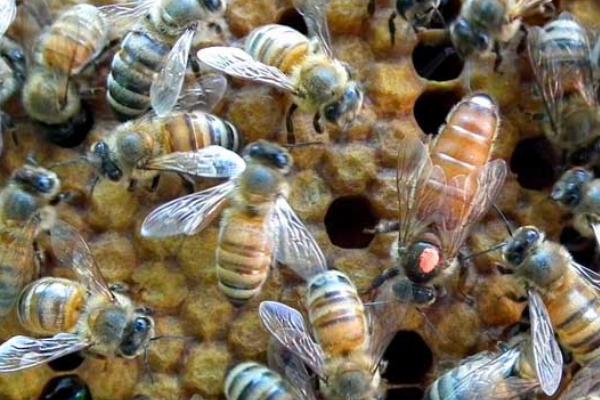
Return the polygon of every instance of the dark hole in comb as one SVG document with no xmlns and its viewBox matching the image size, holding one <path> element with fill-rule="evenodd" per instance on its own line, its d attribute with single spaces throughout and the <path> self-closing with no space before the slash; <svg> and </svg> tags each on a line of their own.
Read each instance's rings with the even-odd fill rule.
<svg viewBox="0 0 600 400">
<path fill-rule="evenodd" d="M 91 400 L 92 398 L 90 390 L 86 383 L 81 378 L 76 375 L 62 375 L 64 376 L 55 377 L 46 384 L 39 399 L 42 400 Z"/>
<path fill-rule="evenodd" d="M 388 364 L 383 376 L 390 384 L 417 384 L 423 382 L 433 363 L 433 357 L 432 352 L 418 333 L 411 331 L 399 331 L 395 336 L 385 353 L 383 358 Z M 388 399 L 395 398 L 387 396 Z"/>
<path fill-rule="evenodd" d="M 552 145 L 544 136 L 533 138 L 525 139 L 518 143 L 513 153 L 510 163 L 511 170 L 517 175 L 517 180 L 522 187 L 527 189 L 538 190 L 544 189 L 549 187 L 554 183 L 556 176 L 555 165 L 558 165 L 558 160 L 556 156 Z"/>
<path fill-rule="evenodd" d="M 460 101 L 461 97 L 459 94 L 453 91 L 425 91 L 417 100 L 414 107 L 414 115 L 418 124 L 425 134 L 437 134 L 439 129 L 445 122 L 445 120 L 452 107 Z"/>
<path fill-rule="evenodd" d="M 413 51 L 412 58 L 414 67 L 419 76 L 432 81 L 445 81 L 452 80 L 458 77 L 463 69 L 464 63 L 458 55 L 449 41 L 445 41 L 437 44 L 420 42 Z"/>
<path fill-rule="evenodd" d="M 49 125 L 41 123 L 40 124 L 43 128 L 49 141 L 61 147 L 70 148 L 78 146 L 84 141 L 94 125 L 94 114 L 91 108 L 86 102 L 82 101 L 80 113 L 64 124 L 56 125 Z"/>
<path fill-rule="evenodd" d="M 325 217 L 324 221 L 327 233 L 332 243 L 337 246 L 344 248 L 366 248 L 369 244 L 375 235 L 364 233 L 364 229 L 374 228 L 378 221 L 378 219 L 374 214 L 370 204 L 368 200 L 361 196 L 348 196 L 336 199 L 330 206 Z"/>
<path fill-rule="evenodd" d="M 434 15 L 432 22 L 429 27 L 432 29 L 447 29 L 450 23 L 457 17 L 460 12 L 461 6 L 461 0 L 442 0 L 440 5 L 438 8 L 439 13 L 443 18 L 443 20 L 439 19 L 439 15 Z"/>
<path fill-rule="evenodd" d="M 390 389 L 386 394 L 385 400 L 395 400 L 399 399 L 406 400 L 422 400 L 424 393 L 422 389 L 414 387 L 415 388 L 402 388 Z"/>
<path fill-rule="evenodd" d="M 305 35 L 308 33 L 308 30 L 305 22 L 302 16 L 296 9 L 292 7 L 284 12 L 281 16 L 278 22 L 279 24 L 287 26 L 292 28 L 296 30 Z"/>
<path fill-rule="evenodd" d="M 77 368 L 82 364 L 85 359 L 84 355 L 80 352 L 73 352 L 75 353 L 68 354 L 64 356 L 51 361 L 47 364 L 55 371 L 62 372 L 67 371 L 71 371 Z"/>
<path fill-rule="evenodd" d="M 560 243 L 566 247 L 575 260 L 577 262 L 589 268 L 591 268 L 597 271 L 598 261 L 596 253 L 596 244 L 595 239 L 582 237 L 572 226 L 567 226 L 561 231 L 560 238 Z"/>
</svg>

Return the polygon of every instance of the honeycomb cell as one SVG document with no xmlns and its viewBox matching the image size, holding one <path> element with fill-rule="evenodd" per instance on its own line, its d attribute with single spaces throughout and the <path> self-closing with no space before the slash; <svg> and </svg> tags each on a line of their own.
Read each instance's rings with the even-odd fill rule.
<svg viewBox="0 0 600 400">
<path fill-rule="evenodd" d="M 332 195 L 328 187 L 320 176 L 315 171 L 306 170 L 295 175 L 292 182 L 292 188 L 288 200 L 294 209 L 303 220 L 308 221 L 320 221 L 324 218 L 328 208 L 332 200 Z"/>
<path fill-rule="evenodd" d="M 0 374 L 0 398 L 8 400 L 27 400 L 36 399 L 40 394 L 51 375 L 50 374 L 50 369 L 46 367 L 42 367 L 35 369 L 31 369 L 19 372 L 8 374 Z"/>
<path fill-rule="evenodd" d="M 292 7 L 282 12 L 277 23 L 283 25 L 290 27 L 300 32 L 305 35 L 309 32 L 303 17 L 294 7 Z"/>
<path fill-rule="evenodd" d="M 229 4 L 227 11 L 227 19 L 230 29 L 236 36 L 241 37 L 245 36 L 253 29 L 259 26 L 277 22 L 280 10 L 277 2 L 270 0 L 260 0 L 251 2 L 244 0 L 232 0 Z"/>
<path fill-rule="evenodd" d="M 139 293 L 140 301 L 146 306 L 157 309 L 162 310 L 174 309 L 180 305 L 188 295 L 188 290 L 185 277 L 181 272 L 177 271 L 173 265 L 168 265 L 163 262 L 144 263 L 133 273 L 132 279 L 136 286 Z"/>
<path fill-rule="evenodd" d="M 418 333 L 411 331 L 399 331 L 394 337 L 383 357 L 387 362 L 387 367 L 383 376 L 386 380 L 392 384 L 408 384 L 424 382 L 427 373 L 431 370 L 433 363 L 433 354 L 428 346 Z"/>
<path fill-rule="evenodd" d="M 232 361 L 231 356 L 226 346 L 219 344 L 206 342 L 198 345 L 195 345 L 189 349 L 189 353 L 185 362 L 185 369 L 183 372 L 183 381 L 186 388 L 207 396 L 216 396 L 222 392 L 225 376 L 228 368 Z"/>
<path fill-rule="evenodd" d="M 325 156 L 322 176 L 327 183 L 335 190 L 346 194 L 351 194 L 362 195 L 371 181 L 376 175 L 375 152 L 371 147 L 359 144 L 352 144 L 338 149 L 334 148 L 328 148 Z"/>
<path fill-rule="evenodd" d="M 184 391 L 180 381 L 176 376 L 159 373 L 153 373 L 151 378 L 139 382 L 134 391 L 136 396 L 135 399 L 141 398 L 142 399 L 180 400 L 184 398 Z"/>
<path fill-rule="evenodd" d="M 54 378 L 48 382 L 38 400 L 91 400 L 92 398 L 88 385 L 76 375 L 65 375 Z"/>
<path fill-rule="evenodd" d="M 156 338 L 151 343 L 148 353 L 148 362 L 153 372 L 172 372 L 177 369 L 182 358 L 186 343 L 192 338 L 186 336 L 182 322 L 178 318 L 167 316 L 169 317 L 155 317 Z"/>
<path fill-rule="evenodd" d="M 74 352 L 49 362 L 48 365 L 51 369 L 57 372 L 62 372 L 71 371 L 79 367 L 83 363 L 85 359 L 85 355 L 81 352 Z"/>
<path fill-rule="evenodd" d="M 133 245 L 128 237 L 114 232 L 109 232 L 101 235 L 96 238 L 90 243 L 90 247 L 103 275 L 108 282 L 124 282 L 128 280 L 138 264 L 137 257 Z"/>
<path fill-rule="evenodd" d="M 338 198 L 331 203 L 324 220 L 329 238 L 334 245 L 344 248 L 364 248 L 369 245 L 374 236 L 372 233 L 366 233 L 364 230 L 373 229 L 377 223 L 378 219 L 373 213 L 369 202 L 366 198 L 359 196 L 347 196 Z"/>
<path fill-rule="evenodd" d="M 197 336 L 205 340 L 214 340 L 221 339 L 226 335 L 228 323 L 234 316 L 234 308 L 221 292 L 215 284 L 190 293 L 182 307 L 183 318 L 186 320 L 186 333 Z"/>
<path fill-rule="evenodd" d="M 556 179 L 557 168 L 554 167 L 559 165 L 557 156 L 551 143 L 544 137 L 525 139 L 518 143 L 512 156 L 510 164 L 511 170 L 517 175 L 517 179 L 520 185 L 527 189 L 541 190 L 550 187 Z"/>
<path fill-rule="evenodd" d="M 127 190 L 125 184 L 117 184 L 105 179 L 101 179 L 95 186 L 91 200 L 90 209 L 88 216 L 88 220 L 91 226 L 99 230 L 113 229 L 118 231 L 130 228 L 135 223 L 131 216 L 136 215 L 139 205 L 134 193 Z"/>
<path fill-rule="evenodd" d="M 460 56 L 458 55 L 449 41 L 442 41 L 438 43 L 419 42 L 413 51 L 412 58 L 415 70 L 423 78 L 433 81 L 448 81 L 458 78 L 462 71 L 464 64 Z"/>
<path fill-rule="evenodd" d="M 139 360 L 128 360 L 120 358 L 102 359 L 89 357 L 86 362 L 86 368 L 80 371 L 80 377 L 87 383 L 91 390 L 94 400 L 127 400 L 131 398 L 138 380 L 143 378 L 143 373 L 140 368 L 142 364 Z"/>
<path fill-rule="evenodd" d="M 461 100 L 462 96 L 455 91 L 443 90 L 430 90 L 421 94 L 414 106 L 414 116 L 419 126 L 424 133 L 435 135 L 439 132 L 440 127 L 445 124 L 446 118 L 454 105 L 455 105 Z"/>
<path fill-rule="evenodd" d="M 270 335 L 264 329 L 261 322 L 256 316 L 258 312 L 257 308 L 253 307 L 246 307 L 238 316 L 229 329 L 228 337 L 228 341 L 232 346 L 236 355 L 243 360 L 256 360 L 265 357 Z"/>
</svg>

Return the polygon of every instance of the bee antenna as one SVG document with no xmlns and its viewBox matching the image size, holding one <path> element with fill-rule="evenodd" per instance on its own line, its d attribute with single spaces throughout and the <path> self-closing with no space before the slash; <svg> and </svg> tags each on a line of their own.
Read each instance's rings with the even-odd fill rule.
<svg viewBox="0 0 600 400">
<path fill-rule="evenodd" d="M 283 147 L 288 148 L 304 147 L 308 146 L 317 145 L 323 145 L 326 143 L 318 141 L 313 141 L 315 142 L 308 142 L 296 144 L 286 144 L 282 145 Z"/>
<path fill-rule="evenodd" d="M 92 182 L 92 184 L 90 188 L 89 197 L 91 198 L 93 194 L 95 188 L 100 179 L 100 177 L 101 176 L 97 175 L 96 176 Z"/>
<path fill-rule="evenodd" d="M 468 255 L 468 256 L 461 257 L 461 260 L 464 261 L 484 254 L 498 250 L 507 245 L 506 241 L 496 245 L 492 247 L 482 251 Z"/>
<path fill-rule="evenodd" d="M 503 222 L 508 232 L 511 237 L 513 236 L 513 230 L 512 230 L 510 222 L 506 216 L 498 206 L 494 203 L 493 202 L 492 206 L 495 211 L 499 216 Z"/>
<path fill-rule="evenodd" d="M 148 375 L 150 379 L 151 384 L 154 384 L 154 377 L 148 361 L 148 345 L 144 346 L 144 373 Z"/>
<path fill-rule="evenodd" d="M 446 47 L 442 52 L 438 54 L 428 63 L 423 71 L 422 76 L 428 79 L 432 75 L 434 71 L 438 69 L 443 62 L 450 56 L 456 53 L 456 50 L 452 47 Z"/>
<path fill-rule="evenodd" d="M 151 342 L 159 340 L 165 340 L 163 339 L 172 340 L 186 340 L 190 339 L 190 337 L 174 335 L 162 335 L 158 336 L 155 336 L 150 339 Z"/>
</svg>

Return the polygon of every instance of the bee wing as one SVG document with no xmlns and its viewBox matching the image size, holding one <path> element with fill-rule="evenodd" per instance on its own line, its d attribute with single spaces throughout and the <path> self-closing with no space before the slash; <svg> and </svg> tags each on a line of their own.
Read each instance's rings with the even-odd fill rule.
<svg viewBox="0 0 600 400">
<path fill-rule="evenodd" d="M 260 82 L 273 86 L 285 91 L 295 93 L 296 89 L 290 79 L 282 72 L 276 68 L 262 63 L 255 60 L 247 53 L 241 49 L 230 47 L 212 47 L 199 50 L 197 56 L 200 61 L 210 67 L 236 78 Z"/>
<path fill-rule="evenodd" d="M 14 372 L 34 367 L 51 361 L 66 355 L 89 347 L 90 343 L 86 342 L 76 335 L 68 333 L 60 333 L 50 338 L 37 339 L 24 336 L 15 336 L 0 345 L 0 373 L 5 373 Z"/>
<path fill-rule="evenodd" d="M 553 12 L 555 9 L 552 3 L 552 0 L 520 0 L 512 2 L 512 7 L 508 11 L 508 20 L 511 21 L 515 19 L 530 16 L 536 14 L 546 15 L 550 12 Z"/>
<path fill-rule="evenodd" d="M 332 45 L 326 17 L 327 17 L 327 9 L 329 4 L 329 0 L 293 0 L 294 6 L 303 16 L 309 32 L 309 36 L 318 38 L 320 44 L 328 57 L 333 57 Z"/>
<path fill-rule="evenodd" d="M 597 246 L 600 246 L 600 224 L 596 223 L 592 223 L 591 225 L 592 231 L 593 229 L 594 236 L 596 240 Z"/>
<path fill-rule="evenodd" d="M 195 27 L 186 30 L 177 41 L 165 59 L 164 64 L 161 70 L 153 80 L 150 90 L 150 96 L 152 107 L 156 114 L 161 117 L 169 114 L 176 104 L 183 87 L 189 54 L 193 38 L 196 31 Z"/>
<path fill-rule="evenodd" d="M 112 36 L 117 37 L 121 37 L 124 35 L 149 12 L 155 0 L 143 0 L 135 1 L 136 0 L 122 3 L 106 5 L 98 7 L 107 20 Z"/>
<path fill-rule="evenodd" d="M 245 160 L 237 154 L 223 147 L 215 145 L 211 145 L 194 152 L 175 152 L 155 157 L 151 159 L 141 167 L 144 169 L 177 172 L 196 177 L 213 178 L 233 178 L 242 173 L 246 166 Z"/>
<path fill-rule="evenodd" d="M 585 366 L 576 373 L 565 390 L 561 394 L 560 400 L 579 400 L 585 398 L 593 398 L 587 396 L 600 394 L 600 361 L 595 361 Z"/>
<path fill-rule="evenodd" d="M 318 273 L 325 271 L 327 267 L 327 261 L 321 249 L 310 232 L 293 210 L 287 201 L 283 196 L 279 196 L 276 201 L 271 222 L 276 233 L 276 249 L 275 258 L 280 262 L 288 266 L 300 276 L 306 280 Z"/>
<path fill-rule="evenodd" d="M 185 110 L 198 110 L 211 111 L 223 98 L 227 90 L 228 85 L 226 77 L 224 75 L 217 73 L 211 73 L 202 77 L 198 84 L 192 87 L 185 89 L 181 94 L 178 101 L 177 106 Z"/>
<path fill-rule="evenodd" d="M 541 298 L 538 293 L 530 289 L 528 294 L 529 298 L 529 315 L 531 323 L 531 334 L 533 350 L 533 355 L 536 372 L 540 386 L 544 393 L 549 396 L 553 395 L 559 387 L 562 376 L 563 360 L 561 351 L 555 338 L 553 329 L 545 306 Z"/>
<path fill-rule="evenodd" d="M 16 0 L 0 0 L 0 37 L 3 36 L 16 17 L 17 11 Z"/>
<path fill-rule="evenodd" d="M 600 275 L 594 271 L 578 263 L 571 259 L 571 265 L 580 276 L 597 290 L 600 291 Z"/>
<path fill-rule="evenodd" d="M 141 235 L 145 237 L 160 238 L 178 235 L 180 234 L 191 235 L 195 234 L 205 228 L 214 218 L 223 206 L 228 194 L 235 188 L 235 182 L 232 180 L 200 192 L 181 197 L 171 201 L 153 210 L 144 220 L 141 227 Z"/>
<path fill-rule="evenodd" d="M 497 159 L 489 162 L 479 169 L 474 171 L 468 176 L 459 176 L 448 183 L 447 191 L 458 196 L 463 196 L 462 206 L 461 210 L 452 209 L 452 213 L 440 213 L 441 220 L 438 226 L 442 243 L 443 252 L 447 258 L 453 258 L 461 247 L 472 225 L 479 221 L 496 199 L 504 183 L 507 173 L 507 167 L 505 161 Z"/>
<path fill-rule="evenodd" d="M 320 347 L 311 337 L 305 325 L 304 318 L 297 310 L 279 302 L 271 301 L 262 301 L 259 307 L 259 316 L 266 330 L 287 349 L 296 355 L 314 371 L 318 376 L 323 376 L 323 372 L 325 355 Z"/>
<path fill-rule="evenodd" d="M 114 303 L 116 299 L 105 280 L 87 243 L 81 235 L 75 228 L 63 221 L 58 220 L 50 230 L 51 246 L 55 255 L 61 264 L 74 270 L 80 279 L 93 294 L 101 294 Z"/>
<path fill-rule="evenodd" d="M 278 372 L 287 379 L 288 382 L 291 383 L 292 389 L 296 394 L 297 399 L 316 400 L 317 398 L 314 387 L 315 383 L 304 363 L 299 357 L 281 344 L 278 340 L 271 338 L 269 345 L 267 354 L 269 367 Z"/>
<path fill-rule="evenodd" d="M 396 182 L 399 207 L 399 244 L 408 244 L 426 226 L 431 222 L 441 207 L 441 196 L 426 182 L 430 181 L 445 182 L 445 175 L 442 169 L 432 163 L 428 147 L 420 139 L 413 137 L 408 137 L 401 142 L 398 157 Z"/>
</svg>

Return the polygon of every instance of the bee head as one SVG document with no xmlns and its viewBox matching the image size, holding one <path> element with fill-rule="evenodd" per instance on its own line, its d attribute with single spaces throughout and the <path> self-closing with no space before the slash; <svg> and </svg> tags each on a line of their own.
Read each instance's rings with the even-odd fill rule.
<svg viewBox="0 0 600 400">
<path fill-rule="evenodd" d="M 551 198 L 568 207 L 576 207 L 581 201 L 583 185 L 593 179 L 593 174 L 585 169 L 579 167 L 575 167 L 565 172 L 559 180 L 554 184 L 551 194 Z"/>
<path fill-rule="evenodd" d="M 429 281 L 437 274 L 439 265 L 441 260 L 439 247 L 431 243 L 423 241 L 420 241 L 413 244 L 406 250 L 406 254 L 401 258 L 403 261 L 403 265 L 406 275 L 411 281 L 419 283 L 424 283 Z"/>
<path fill-rule="evenodd" d="M 280 170 L 284 173 L 287 173 L 293 165 L 293 160 L 289 152 L 282 147 L 264 140 L 259 140 L 259 141 L 249 144 L 244 151 L 245 158 L 265 164 L 269 166 Z"/>
<path fill-rule="evenodd" d="M 322 110 L 322 114 L 327 121 L 338 126 L 342 127 L 353 121 L 362 106 L 363 100 L 363 93 L 357 82 L 351 80 L 346 86 L 340 97 L 332 102 L 325 105 Z"/>
<path fill-rule="evenodd" d="M 400 279 L 393 283 L 392 288 L 396 299 L 404 303 L 412 303 L 419 307 L 426 307 L 434 303 L 437 297 L 435 287 L 417 284 L 407 279 Z"/>
<path fill-rule="evenodd" d="M 142 313 L 136 313 L 134 318 L 129 322 L 125 328 L 121 342 L 119 346 L 119 350 L 121 355 L 126 358 L 133 358 L 140 354 L 148 345 L 154 334 L 154 322 L 152 318 Z"/>
<path fill-rule="evenodd" d="M 111 157 L 111 152 L 109 147 L 107 143 L 103 141 L 99 141 L 92 146 L 92 155 L 98 159 L 100 163 L 100 173 L 105 176 L 112 181 L 118 181 L 122 178 L 123 174 L 121 170 Z"/>
<path fill-rule="evenodd" d="M 543 242 L 544 238 L 543 233 L 533 226 L 525 226 L 518 229 L 503 250 L 503 255 L 506 261 L 514 267 L 519 267 L 525 259 L 537 246 Z"/>
<path fill-rule="evenodd" d="M 207 9 L 212 12 L 224 12 L 227 6 L 227 0 L 199 0 L 199 3 L 201 3 L 201 6 Z"/>
<path fill-rule="evenodd" d="M 456 50 L 461 57 L 465 58 L 469 57 L 472 53 L 482 52 L 488 49 L 491 45 L 491 41 L 489 36 L 478 31 L 479 30 L 474 29 L 470 22 L 463 18 L 459 18 L 450 25 L 450 38 Z"/>
<path fill-rule="evenodd" d="M 52 198 L 57 195 L 60 190 L 60 181 L 56 174 L 53 172 L 40 167 L 27 165 L 14 172 L 12 179 L 26 191 L 30 193 L 40 194 L 47 198 Z"/>
</svg>

